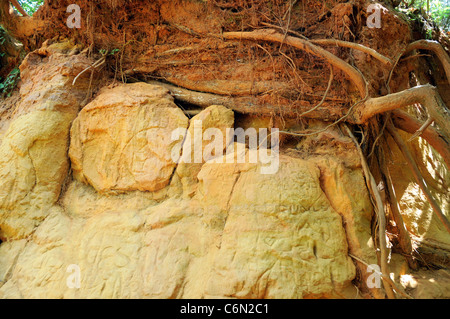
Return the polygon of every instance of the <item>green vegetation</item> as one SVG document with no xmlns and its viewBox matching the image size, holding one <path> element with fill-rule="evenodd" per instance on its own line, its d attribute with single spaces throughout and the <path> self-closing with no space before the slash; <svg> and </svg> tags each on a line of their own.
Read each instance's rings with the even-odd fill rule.
<svg viewBox="0 0 450 319">
<path fill-rule="evenodd" d="M 32 15 L 44 2 L 44 0 L 18 0 L 18 1 L 24 10 L 30 15 Z"/>
<path fill-rule="evenodd" d="M 16 65 L 9 73 L 5 78 L 0 77 L 0 98 L 9 97 L 12 93 L 18 82 L 20 78 L 20 70 Z M 19 3 L 26 12 L 31 16 L 44 2 L 44 0 L 18 0 Z M 5 30 L 0 25 L 0 59 L 3 59 L 7 53 L 4 52 L 6 39 Z M 1 68 L 5 67 L 2 62 L 0 64 Z"/>
<path fill-rule="evenodd" d="M 20 77 L 20 72 L 17 66 L 4 78 L 0 76 L 0 98 L 9 97 L 14 89 Z M 0 67 L 3 68 L 4 66 L 3 64 L 8 53 L 3 52 L 7 41 L 6 32 L 0 25 Z"/>
<path fill-rule="evenodd" d="M 430 14 L 432 18 L 436 21 L 436 23 L 448 31 L 450 30 L 450 0 L 432 0 L 434 1 L 430 1 Z"/>
<path fill-rule="evenodd" d="M 416 9 L 423 13 L 427 14 L 437 25 L 446 31 L 450 31 L 450 0 L 408 0 L 403 2 L 403 6 L 412 9 Z"/>
<path fill-rule="evenodd" d="M 5 80 L 0 83 L 0 97 L 2 98 L 9 97 L 16 86 L 16 85 L 20 78 L 20 71 L 18 67 L 15 67 L 8 75 L 5 79 Z"/>
</svg>

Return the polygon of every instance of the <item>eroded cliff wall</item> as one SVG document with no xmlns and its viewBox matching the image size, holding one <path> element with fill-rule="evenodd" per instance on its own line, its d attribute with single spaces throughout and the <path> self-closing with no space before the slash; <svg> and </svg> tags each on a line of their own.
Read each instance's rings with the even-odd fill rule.
<svg viewBox="0 0 450 319">
<path fill-rule="evenodd" d="M 21 66 L 22 81 L 18 100 L 2 119 L 0 155 L 0 298 L 288 298 L 351 298 L 384 296 L 383 289 L 366 286 L 372 272 L 366 267 L 377 263 L 377 251 L 373 244 L 371 224 L 373 210 L 357 151 L 351 140 L 335 128 L 317 137 L 306 138 L 299 149 L 280 149 L 278 168 L 274 174 L 260 174 L 264 163 L 238 160 L 240 154 L 244 159 L 260 155 L 256 149 L 241 148 L 231 140 L 223 140 L 223 150 L 232 147 L 235 151 L 207 158 L 199 163 L 174 163 L 172 156 L 174 144 L 170 137 L 174 129 L 181 128 L 193 133 L 193 122 L 202 120 L 202 134 L 210 127 L 222 131 L 235 126 L 235 114 L 224 106 L 213 105 L 189 119 L 165 88 L 145 83 L 103 85 L 90 82 L 89 71 L 72 84 L 76 76 L 91 63 L 77 48 L 56 42 L 30 54 Z M 420 297 L 448 297 L 450 279 L 445 271 L 438 274 L 409 275 L 410 281 L 403 280 L 403 288 L 411 293 L 423 286 Z M 392 254 L 391 265 L 397 279 L 411 273 L 403 256 Z M 444 245 L 449 243 L 445 230 L 436 229 L 432 238 Z M 93 101 L 86 105 L 86 96 L 92 85 L 102 87 Z M 193 151 L 186 141 L 177 150 L 181 156 Z M 439 276 L 439 284 L 424 286 L 430 276 Z M 79 285 L 73 286 L 73 269 L 79 270 Z M 413 206 L 408 215 L 420 215 Z M 426 231 L 418 228 L 418 236 L 426 236 Z M 202 150 L 209 144 L 200 140 Z"/>
</svg>

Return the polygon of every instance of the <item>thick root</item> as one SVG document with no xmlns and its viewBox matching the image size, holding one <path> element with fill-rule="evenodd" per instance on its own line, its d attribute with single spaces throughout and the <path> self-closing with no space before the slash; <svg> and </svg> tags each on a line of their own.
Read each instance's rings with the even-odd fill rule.
<svg viewBox="0 0 450 319">
<path fill-rule="evenodd" d="M 343 116 L 341 108 L 337 108 L 327 102 L 321 102 L 321 105 L 312 106 L 301 101 L 285 105 L 275 105 L 268 103 L 261 102 L 257 97 L 247 96 L 226 96 L 189 90 L 185 88 L 157 81 L 149 81 L 148 83 L 162 86 L 168 89 L 174 98 L 180 101 L 198 106 L 202 108 L 205 108 L 211 105 L 223 105 L 236 112 L 241 114 L 258 115 L 264 114 L 268 116 L 274 115 L 281 116 L 288 118 L 298 118 L 302 117 L 312 119 L 320 119 L 326 121 L 334 121 Z"/>
<path fill-rule="evenodd" d="M 423 177 L 412 156 L 407 147 L 391 122 L 388 122 L 387 129 L 402 153 L 411 169 L 417 183 L 424 193 L 439 220 L 442 222 L 446 230 L 450 233 L 450 223 L 445 216 L 434 198 L 429 190 Z"/>
<path fill-rule="evenodd" d="M 422 132 L 421 137 L 427 141 L 442 157 L 448 168 L 450 168 L 450 144 L 448 140 L 443 136 L 433 127 L 430 126 Z M 396 110 L 391 113 L 392 120 L 395 126 L 400 129 L 408 133 L 413 134 L 419 130 L 424 124 L 404 111 L 400 110 Z"/>
<path fill-rule="evenodd" d="M 265 41 L 283 43 L 304 51 L 316 56 L 324 59 L 332 65 L 345 73 L 349 77 L 359 90 L 360 95 L 364 98 L 367 94 L 366 81 L 360 72 L 346 62 L 329 52 L 311 43 L 310 41 L 299 38 L 281 34 L 273 29 L 262 29 L 249 32 L 227 32 L 223 33 L 223 38 L 233 40 L 242 40 Z"/>
<path fill-rule="evenodd" d="M 18 11 L 22 13 L 23 16 L 17 16 L 14 12 L 10 12 L 10 1 L 2 0 L 0 2 L 0 21 L 3 25 L 13 37 L 22 42 L 26 47 L 29 42 L 29 39 L 42 30 L 45 26 L 45 21 L 35 19 L 27 15 L 25 11 L 20 6 L 17 1 L 11 1 Z"/>
<path fill-rule="evenodd" d="M 448 139 L 450 136 L 450 113 L 435 87 L 428 84 L 427 85 L 419 86 L 403 91 L 397 93 L 393 93 L 386 96 L 368 99 L 367 101 L 356 109 L 353 115 L 353 119 L 354 123 L 359 124 L 365 123 L 369 119 L 378 114 L 394 110 L 418 103 L 422 104 L 427 110 L 430 116 L 436 123 L 442 131 L 443 135 Z"/>
<path fill-rule="evenodd" d="M 375 203 L 374 207 L 376 212 L 378 223 L 378 231 L 380 250 L 380 255 L 381 271 L 383 275 L 383 281 L 386 293 L 389 299 L 395 299 L 395 296 L 392 290 L 391 283 L 385 278 L 389 278 L 389 269 L 387 261 L 388 257 L 386 237 L 386 219 L 383 207 L 384 207 L 382 199 L 380 194 L 378 190 L 376 182 L 369 168 L 362 151 L 355 137 L 349 128 L 345 125 L 342 125 L 347 132 L 354 143 L 357 149 L 361 159 L 361 162 L 367 185 L 371 193 Z"/>
<path fill-rule="evenodd" d="M 24 17 L 28 17 L 28 14 L 26 12 L 21 6 L 18 2 L 17 0 L 10 0 L 11 4 L 16 8 L 18 12 L 22 14 Z"/>
<path fill-rule="evenodd" d="M 403 54 L 403 55 L 410 52 L 414 50 L 419 50 L 417 49 L 432 51 L 437 57 L 442 64 L 447 77 L 448 82 L 450 85 L 450 58 L 442 47 L 439 42 L 435 41 L 427 40 L 418 40 L 408 45 Z"/>
</svg>

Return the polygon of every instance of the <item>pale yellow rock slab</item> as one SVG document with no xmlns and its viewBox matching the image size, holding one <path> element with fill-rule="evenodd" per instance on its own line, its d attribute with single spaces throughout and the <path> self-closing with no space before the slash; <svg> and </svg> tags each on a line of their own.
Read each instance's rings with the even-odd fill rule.
<svg viewBox="0 0 450 319">
<path fill-rule="evenodd" d="M 69 126 L 74 116 L 69 113 L 65 113 L 54 111 L 34 111 L 18 118 L 11 124 L 4 137 L 3 142 L 0 146 L 0 179 L 2 183 L 0 190 L 0 225 L 2 237 L 18 238 L 30 233 L 33 229 L 47 214 L 47 209 L 57 201 L 61 190 L 61 185 L 66 176 L 69 165 L 67 157 Z"/>
<path fill-rule="evenodd" d="M 137 201 L 138 196 L 133 193 L 118 195 L 93 195 L 84 190 L 87 186 L 75 181 L 70 187 L 66 197 L 83 196 L 90 214 L 80 214 L 81 205 L 67 206 L 67 212 L 56 208 L 37 229 L 31 240 L 19 254 L 8 281 L 0 289 L 0 297 L 20 296 L 26 298 L 100 298 L 201 298 L 205 297 L 264 298 L 336 297 L 338 292 L 349 288 L 355 275 L 355 267 L 347 255 L 348 248 L 340 216 L 332 209 L 319 185 L 319 171 L 314 163 L 281 155 L 279 172 L 273 176 L 260 174 L 258 164 L 227 164 L 205 163 L 199 174 L 199 189 L 192 198 L 174 197 L 159 202 Z M 67 287 L 69 265 L 77 265 L 81 272 L 79 290 Z M 104 206 L 110 196 L 121 196 L 125 204 Z"/>
<path fill-rule="evenodd" d="M 226 148 L 231 142 L 233 138 L 233 134 L 227 134 L 227 130 L 233 128 L 234 120 L 234 112 L 226 107 L 218 105 L 211 105 L 191 119 L 189 127 L 187 131 L 187 135 L 183 143 L 182 155 L 175 171 L 175 178 L 179 179 L 182 185 L 184 194 L 188 196 L 192 196 L 196 189 L 198 180 L 197 176 L 200 171 L 202 166 L 205 162 L 214 158 L 222 156 Z M 208 130 L 214 130 L 213 133 L 216 136 L 208 136 Z M 217 142 L 219 154 L 213 154 Z"/>
<path fill-rule="evenodd" d="M 74 122 L 71 131 L 71 142 L 69 154 L 72 164 L 72 168 L 77 179 L 93 186 L 99 192 L 116 191 L 157 191 L 165 187 L 169 182 L 176 164 L 172 159 L 172 148 L 176 145 L 176 141 L 172 141 L 171 132 L 179 128 L 186 129 L 188 125 L 188 119 L 174 103 L 172 98 L 165 89 L 149 84 L 138 83 L 122 85 L 101 91 L 96 99 L 84 108 Z"/>
<path fill-rule="evenodd" d="M 261 175 L 258 170 L 258 165 L 244 164 L 205 164 L 199 174 L 201 199 L 205 211 L 215 215 L 210 217 L 211 227 L 218 229 L 223 228 L 220 239 L 215 241 L 219 246 L 206 290 L 206 295 L 245 298 L 298 298 L 316 296 L 331 296 L 335 290 L 348 285 L 355 275 L 354 265 L 347 255 L 347 243 L 340 216 L 331 208 L 319 185 L 319 172 L 313 163 L 297 159 L 281 156 L 279 172 L 274 175 Z"/>
</svg>

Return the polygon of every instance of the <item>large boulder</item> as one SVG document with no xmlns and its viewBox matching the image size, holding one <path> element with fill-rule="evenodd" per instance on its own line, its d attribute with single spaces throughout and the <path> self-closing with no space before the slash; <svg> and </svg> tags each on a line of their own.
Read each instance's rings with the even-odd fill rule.
<svg viewBox="0 0 450 319">
<path fill-rule="evenodd" d="M 181 110 L 176 106 L 167 90 L 161 87 L 143 83 L 125 84 L 110 88 L 103 89 L 93 101 L 84 107 L 74 122 L 71 131 L 71 141 L 69 154 L 75 178 L 91 185 L 99 192 L 140 190 L 145 191 L 157 191 L 165 187 L 169 182 L 177 163 L 172 160 L 172 150 L 176 145 L 176 141 L 172 141 L 171 135 L 173 131 L 179 128 L 184 129 L 188 128 L 188 119 Z"/>
</svg>

